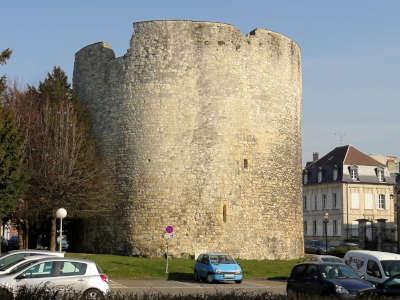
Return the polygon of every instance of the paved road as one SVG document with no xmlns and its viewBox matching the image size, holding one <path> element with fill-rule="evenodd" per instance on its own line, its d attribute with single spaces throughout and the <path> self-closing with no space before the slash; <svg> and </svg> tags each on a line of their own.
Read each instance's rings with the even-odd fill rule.
<svg viewBox="0 0 400 300">
<path fill-rule="evenodd" d="M 238 292 L 243 291 L 251 293 L 259 293 L 268 291 L 274 294 L 286 294 L 286 282 L 282 281 L 258 280 L 244 280 L 241 284 L 229 283 L 218 283 L 210 284 L 193 281 L 185 280 L 180 281 L 176 280 L 124 280 L 111 280 L 110 286 L 112 291 L 127 293 L 141 294 L 146 293 L 177 294 L 190 294 L 221 293 L 226 293 L 234 291 Z"/>
</svg>

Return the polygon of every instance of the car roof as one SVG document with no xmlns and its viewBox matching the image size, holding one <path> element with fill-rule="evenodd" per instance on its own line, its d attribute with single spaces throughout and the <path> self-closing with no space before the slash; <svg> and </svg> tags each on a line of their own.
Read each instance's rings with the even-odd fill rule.
<svg viewBox="0 0 400 300">
<path fill-rule="evenodd" d="M 53 256 L 43 255 L 35 255 L 31 256 L 27 256 L 22 259 L 26 261 L 34 260 L 38 260 L 44 258 L 52 257 Z"/>
<path fill-rule="evenodd" d="M 379 260 L 400 260 L 400 255 L 395 253 L 385 252 L 378 251 L 364 250 L 351 250 L 347 252 L 346 255 L 347 256 L 351 254 L 359 254 L 365 256 L 377 258 Z"/>
<path fill-rule="evenodd" d="M 306 264 L 307 265 L 311 264 L 322 265 L 346 265 L 345 263 L 337 262 L 332 262 L 316 261 L 307 261 L 300 263 L 295 266 L 300 265 Z"/>
<path fill-rule="evenodd" d="M 53 254 L 64 253 L 62 252 L 58 252 L 46 250 L 27 249 L 26 249 L 22 250 L 14 250 L 3 253 L 3 255 L 13 254 L 18 253 L 46 253 Z"/>
<path fill-rule="evenodd" d="M 66 257 L 48 256 L 37 260 L 39 261 L 37 262 L 54 261 L 68 261 L 72 262 L 89 263 L 95 263 L 94 261 L 83 259 L 78 259 Z"/>
<path fill-rule="evenodd" d="M 216 252 L 207 252 L 205 253 L 200 254 L 203 255 L 214 255 L 218 256 L 223 255 L 230 255 L 226 253 Z"/>
</svg>

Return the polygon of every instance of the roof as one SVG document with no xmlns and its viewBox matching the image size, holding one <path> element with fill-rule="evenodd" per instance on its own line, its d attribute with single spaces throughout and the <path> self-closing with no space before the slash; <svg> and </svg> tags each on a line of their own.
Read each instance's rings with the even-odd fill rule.
<svg viewBox="0 0 400 300">
<path fill-rule="evenodd" d="M 393 253 L 387 252 L 376 251 L 364 250 L 350 250 L 350 251 L 346 253 L 346 257 L 348 253 L 354 253 L 361 254 L 374 257 L 378 259 L 379 260 L 400 260 L 400 254 Z"/>
<path fill-rule="evenodd" d="M 310 166 L 317 167 L 327 166 L 352 165 L 373 166 L 377 166 L 386 167 L 383 164 L 357 149 L 351 145 L 346 145 L 344 146 L 336 147 L 331 151 L 318 160 L 306 166 L 306 169 L 312 167 Z"/>
</svg>

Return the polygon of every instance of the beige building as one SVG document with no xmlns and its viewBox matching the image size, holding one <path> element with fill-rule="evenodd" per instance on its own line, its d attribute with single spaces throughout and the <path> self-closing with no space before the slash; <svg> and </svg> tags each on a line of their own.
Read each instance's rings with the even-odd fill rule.
<svg viewBox="0 0 400 300">
<path fill-rule="evenodd" d="M 325 239 L 325 225 L 330 244 L 338 244 L 344 241 L 358 241 L 363 247 L 380 248 L 385 241 L 394 240 L 395 235 L 394 216 L 395 207 L 393 198 L 395 181 L 395 177 L 391 174 L 386 166 L 350 145 L 336 148 L 321 158 L 315 153 L 312 162 L 308 162 L 303 172 L 303 195 L 304 229 L 305 239 Z"/>
</svg>

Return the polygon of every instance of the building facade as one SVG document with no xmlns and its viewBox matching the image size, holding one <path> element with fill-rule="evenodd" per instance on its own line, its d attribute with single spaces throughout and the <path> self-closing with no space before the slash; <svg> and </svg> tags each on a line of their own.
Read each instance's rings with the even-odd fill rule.
<svg viewBox="0 0 400 300">
<path fill-rule="evenodd" d="M 336 148 L 321 158 L 314 154 L 313 161 L 308 163 L 303 172 L 303 197 L 304 229 L 305 239 L 324 239 L 326 226 L 329 239 L 332 244 L 339 244 L 344 241 L 357 241 L 365 247 L 369 244 L 377 244 L 378 239 L 383 238 L 378 242 L 382 243 L 386 240 L 395 240 L 395 205 L 394 196 L 395 176 L 389 172 L 388 167 L 350 145 Z M 325 226 L 324 219 L 327 212 L 328 222 Z"/>
<path fill-rule="evenodd" d="M 173 255 L 194 254 L 204 251 L 225 251 L 236 257 L 259 259 L 296 258 L 303 255 L 303 238 L 301 188 L 301 77 L 300 50 L 295 42 L 283 35 L 264 29 L 255 29 L 245 36 L 232 25 L 212 22 L 180 21 L 147 21 L 135 23 L 130 47 L 124 56 L 116 57 L 110 46 L 103 42 L 90 45 L 78 51 L 75 57 L 73 84 L 80 99 L 86 105 L 99 150 L 105 157 L 110 174 L 115 178 L 119 203 L 115 224 L 120 224 L 121 241 L 115 243 L 117 250 L 132 255 L 160 256 L 165 252 L 166 242 L 163 237 L 164 227 L 173 225 L 175 236 L 169 242 L 169 250 Z"/>
</svg>

